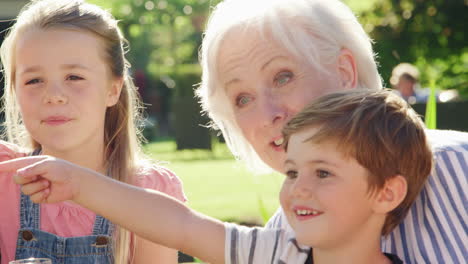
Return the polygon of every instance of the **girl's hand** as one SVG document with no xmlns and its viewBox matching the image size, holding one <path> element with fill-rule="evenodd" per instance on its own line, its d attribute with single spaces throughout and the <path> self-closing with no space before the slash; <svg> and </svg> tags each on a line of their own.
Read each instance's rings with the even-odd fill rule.
<svg viewBox="0 0 468 264">
<path fill-rule="evenodd" d="M 32 201 L 38 203 L 53 203 L 68 200 L 72 200 L 76 195 L 79 189 L 79 181 L 73 179 L 73 174 L 78 171 L 85 169 L 63 160 L 48 156 L 35 156 L 15 159 L 0 163 L 0 172 L 16 172 L 14 179 L 16 183 L 22 185 L 21 189 L 24 194 L 29 195 Z"/>
</svg>

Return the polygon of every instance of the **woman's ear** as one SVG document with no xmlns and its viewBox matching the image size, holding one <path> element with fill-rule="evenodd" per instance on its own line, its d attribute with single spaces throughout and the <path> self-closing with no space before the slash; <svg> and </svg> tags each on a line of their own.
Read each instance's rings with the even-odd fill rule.
<svg viewBox="0 0 468 264">
<path fill-rule="evenodd" d="M 399 206 L 406 196 L 407 192 L 407 182 L 405 178 L 401 175 L 397 175 L 387 180 L 383 188 L 379 191 L 375 197 L 374 206 L 374 211 L 378 213 L 386 214 L 394 209 Z"/>
<path fill-rule="evenodd" d="M 358 80 L 358 76 L 356 63 L 353 54 L 348 49 L 344 48 L 340 52 L 337 62 L 338 71 L 340 78 L 341 84 L 343 89 L 349 89 L 357 87 Z"/>
<path fill-rule="evenodd" d="M 107 100 L 107 106 L 109 107 L 114 106 L 118 102 L 123 86 L 124 82 L 123 78 L 119 77 L 121 78 L 116 78 L 111 81 L 111 83 L 110 87 L 108 91 Z"/>
</svg>

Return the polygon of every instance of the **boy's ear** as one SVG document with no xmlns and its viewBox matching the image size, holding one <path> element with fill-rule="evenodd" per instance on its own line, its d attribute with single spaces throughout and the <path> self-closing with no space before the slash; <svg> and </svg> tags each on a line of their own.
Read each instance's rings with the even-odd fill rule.
<svg viewBox="0 0 468 264">
<path fill-rule="evenodd" d="M 124 82 L 123 78 L 116 78 L 111 81 L 111 85 L 108 91 L 107 100 L 107 106 L 109 107 L 114 106 L 118 102 L 123 86 Z"/>
<path fill-rule="evenodd" d="M 343 48 L 340 52 L 337 62 L 338 71 L 342 87 L 341 88 L 346 89 L 357 88 L 358 79 L 357 68 L 355 59 L 353 55 L 349 49 Z"/>
<path fill-rule="evenodd" d="M 397 175 L 387 180 L 383 188 L 379 190 L 375 197 L 374 204 L 374 211 L 378 213 L 386 214 L 394 209 L 399 206 L 406 196 L 407 192 L 407 182 L 405 178 L 401 175 Z"/>
</svg>

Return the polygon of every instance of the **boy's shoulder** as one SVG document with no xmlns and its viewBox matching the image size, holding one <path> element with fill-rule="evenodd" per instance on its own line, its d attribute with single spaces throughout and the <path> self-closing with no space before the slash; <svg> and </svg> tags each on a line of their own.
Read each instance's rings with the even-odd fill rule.
<svg viewBox="0 0 468 264">
<path fill-rule="evenodd" d="M 459 131 L 449 130 L 434 130 L 428 129 L 425 130 L 427 139 L 433 149 L 434 153 L 449 151 L 462 152 L 468 153 L 468 133 Z"/>
<path fill-rule="evenodd" d="M 304 263 L 310 251 L 310 247 L 301 245 L 296 240 L 294 232 L 288 229 L 253 227 L 248 227 L 230 223 L 225 223 L 225 263 L 264 263 L 266 259 L 274 263 Z"/>
</svg>

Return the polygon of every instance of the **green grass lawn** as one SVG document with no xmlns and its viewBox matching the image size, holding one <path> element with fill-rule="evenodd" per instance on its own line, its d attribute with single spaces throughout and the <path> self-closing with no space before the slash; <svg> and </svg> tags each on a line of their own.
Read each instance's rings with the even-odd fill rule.
<svg viewBox="0 0 468 264">
<path fill-rule="evenodd" d="M 220 143 L 214 143 L 213 151 L 199 150 L 190 150 L 176 151 L 175 141 L 153 142 L 145 145 L 145 151 L 153 160 L 166 161 L 164 165 L 176 173 L 182 180 L 184 184 L 184 189 L 189 201 L 188 205 L 192 208 L 207 215 L 226 221 L 257 223 L 262 224 L 266 214 L 268 218 L 279 207 L 278 196 L 283 177 L 281 174 L 255 175 L 244 168 L 243 164 L 234 160 L 225 145 Z"/>
</svg>

